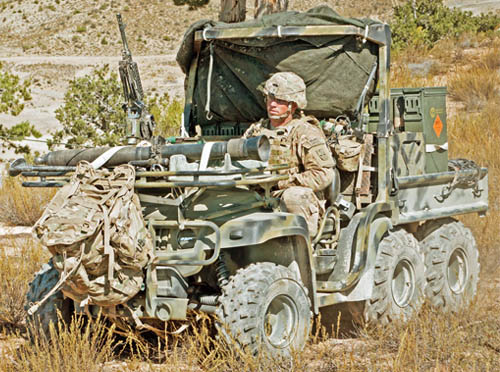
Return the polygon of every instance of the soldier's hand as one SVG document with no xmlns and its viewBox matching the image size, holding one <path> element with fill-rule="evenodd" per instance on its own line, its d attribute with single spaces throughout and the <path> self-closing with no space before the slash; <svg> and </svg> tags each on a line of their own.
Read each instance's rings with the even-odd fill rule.
<svg viewBox="0 0 500 372">
<path fill-rule="evenodd" d="M 291 187 L 295 185 L 294 180 L 295 182 L 295 177 L 292 175 L 291 174 L 287 180 L 282 180 L 278 182 L 278 188 L 281 189 L 285 189 Z"/>
</svg>

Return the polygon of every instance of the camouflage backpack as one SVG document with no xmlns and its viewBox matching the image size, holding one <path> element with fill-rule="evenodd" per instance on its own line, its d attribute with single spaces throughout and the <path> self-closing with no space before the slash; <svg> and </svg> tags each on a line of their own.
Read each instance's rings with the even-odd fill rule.
<svg viewBox="0 0 500 372">
<path fill-rule="evenodd" d="M 151 237 L 145 226 L 138 197 L 134 192 L 135 170 L 131 165 L 122 165 L 112 170 L 96 170 L 87 162 L 82 161 L 78 164 L 70 183 L 64 186 L 54 197 L 34 227 L 34 233 L 53 255 L 52 261 L 57 270 L 61 272 L 61 279 L 56 287 L 61 287 L 64 294 L 83 305 L 92 304 L 103 306 L 112 306 L 124 303 L 140 291 L 143 284 L 143 269 L 149 262 L 153 248 Z"/>
</svg>

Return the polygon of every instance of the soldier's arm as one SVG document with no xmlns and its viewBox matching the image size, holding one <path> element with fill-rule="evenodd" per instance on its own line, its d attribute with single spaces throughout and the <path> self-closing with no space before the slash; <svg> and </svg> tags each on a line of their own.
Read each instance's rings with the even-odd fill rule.
<svg viewBox="0 0 500 372">
<path fill-rule="evenodd" d="M 293 186 L 302 186 L 310 188 L 314 191 L 319 191 L 323 190 L 332 183 L 334 176 L 334 172 L 335 162 L 329 149 L 325 139 L 320 133 L 313 132 L 302 136 L 299 142 L 299 156 L 301 157 L 304 168 L 303 172 L 293 175 L 288 181 L 286 187 Z M 286 185 L 279 185 L 280 187 Z"/>
</svg>

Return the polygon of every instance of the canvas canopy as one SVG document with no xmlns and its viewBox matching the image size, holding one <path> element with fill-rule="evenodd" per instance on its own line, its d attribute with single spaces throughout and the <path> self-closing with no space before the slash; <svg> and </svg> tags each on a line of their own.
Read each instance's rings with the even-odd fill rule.
<svg viewBox="0 0 500 372">
<path fill-rule="evenodd" d="M 353 116 L 359 98 L 378 57 L 378 46 L 359 37 L 346 35 L 324 36 L 298 36 L 277 38 L 255 38 L 216 40 L 203 42 L 198 58 L 194 48 L 194 33 L 207 27 L 214 27 L 218 29 L 267 27 L 279 26 L 338 25 L 352 25 L 363 28 L 378 22 L 367 19 L 344 18 L 327 6 L 321 6 L 303 13 L 295 12 L 276 13 L 254 20 L 233 24 L 209 21 L 200 21 L 192 25 L 186 33 L 176 59 L 185 74 L 189 74 L 191 64 L 198 59 L 190 116 L 189 129 L 192 133 L 195 124 L 204 127 L 223 122 L 242 123 L 254 122 L 266 116 L 264 97 L 261 91 L 264 82 L 275 72 L 292 71 L 302 77 L 307 86 L 307 97 L 308 103 L 305 113 L 314 115 L 319 118 L 329 118 L 344 115 Z M 372 82 L 366 98 L 367 103 L 375 91 L 376 78 Z M 210 99 L 210 115 L 206 111 L 208 96 Z M 189 76 L 186 76 L 186 90 L 188 86 Z M 187 90 L 186 97 L 190 97 Z M 212 70 L 210 61 L 212 57 Z"/>
</svg>

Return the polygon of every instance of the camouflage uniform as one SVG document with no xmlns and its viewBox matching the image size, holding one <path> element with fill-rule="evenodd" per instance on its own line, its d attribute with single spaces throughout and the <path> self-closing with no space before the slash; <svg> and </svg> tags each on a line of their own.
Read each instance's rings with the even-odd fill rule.
<svg viewBox="0 0 500 372">
<path fill-rule="evenodd" d="M 308 224 L 310 236 L 316 236 L 320 217 L 324 213 L 325 203 L 323 190 L 333 182 L 335 163 L 326 142 L 324 134 L 315 118 L 307 116 L 294 115 L 293 119 L 285 125 L 276 128 L 272 127 L 269 119 L 265 119 L 252 125 L 245 133 L 245 137 L 249 137 L 264 134 L 270 138 L 271 147 L 270 165 L 289 164 L 291 168 L 282 172 L 290 175 L 288 180 L 280 181 L 275 195 L 281 197 L 282 209 L 304 216 Z M 302 97 L 292 97 L 288 101 L 296 102 L 299 108 L 304 108 L 307 103 L 304 92 Z M 273 80 L 279 88 L 282 83 L 281 79 L 286 79 L 288 73 L 279 73 L 281 75 Z M 266 83 L 265 93 L 269 91 L 269 84 Z M 292 86 L 292 93 L 299 91 Z M 269 92 L 279 98 L 279 94 Z"/>
</svg>

